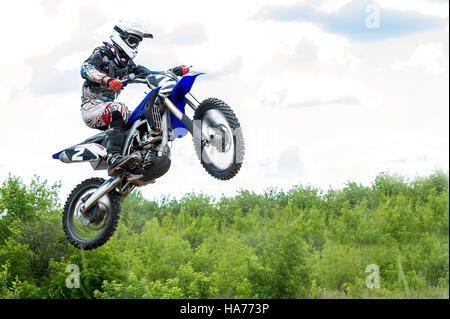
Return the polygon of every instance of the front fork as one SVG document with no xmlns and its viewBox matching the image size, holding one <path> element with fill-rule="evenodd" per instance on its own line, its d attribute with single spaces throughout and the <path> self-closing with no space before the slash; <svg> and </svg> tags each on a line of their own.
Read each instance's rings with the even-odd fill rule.
<svg viewBox="0 0 450 319">
<path fill-rule="evenodd" d="M 102 197 L 114 189 L 121 183 L 123 178 L 121 177 L 113 177 L 106 181 L 87 199 L 85 203 L 81 205 L 80 210 L 80 211 L 83 215 L 87 213 L 89 209 L 93 207 L 94 204 Z"/>
<path fill-rule="evenodd" d="M 201 135 L 201 126 L 200 121 L 194 121 L 190 119 L 187 115 L 182 113 L 173 103 L 167 96 L 163 100 L 164 105 L 184 124 L 186 128 L 191 134 L 195 139 L 200 139 L 202 143 L 210 143 L 209 137 Z M 199 104 L 195 97 L 189 93 L 185 95 L 185 99 L 188 105 L 195 111 Z"/>
<path fill-rule="evenodd" d="M 185 99 L 188 105 L 195 111 L 198 107 L 200 103 L 191 93 L 188 93 L 185 95 Z"/>
</svg>

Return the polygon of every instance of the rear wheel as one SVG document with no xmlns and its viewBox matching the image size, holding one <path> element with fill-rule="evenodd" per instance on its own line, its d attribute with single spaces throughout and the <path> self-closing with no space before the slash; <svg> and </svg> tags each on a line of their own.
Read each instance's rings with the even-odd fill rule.
<svg viewBox="0 0 450 319">
<path fill-rule="evenodd" d="M 197 155 L 206 171 L 212 176 L 220 180 L 228 180 L 234 177 L 239 171 L 242 165 L 244 156 L 245 149 L 243 136 L 239 121 L 230 107 L 224 102 L 215 98 L 209 98 L 200 103 L 194 114 L 194 120 L 200 120 L 202 139 L 206 137 L 207 141 L 200 142 L 200 140 L 194 136 L 194 144 Z"/>
<path fill-rule="evenodd" d="M 85 214 L 80 213 L 80 206 L 106 181 L 101 178 L 90 178 L 81 183 L 72 191 L 67 200 L 64 207 L 62 223 L 65 234 L 70 243 L 77 248 L 87 250 L 94 249 L 106 243 L 113 234 L 117 226 L 120 215 L 120 196 L 114 189 L 98 200 L 94 206 Z"/>
</svg>

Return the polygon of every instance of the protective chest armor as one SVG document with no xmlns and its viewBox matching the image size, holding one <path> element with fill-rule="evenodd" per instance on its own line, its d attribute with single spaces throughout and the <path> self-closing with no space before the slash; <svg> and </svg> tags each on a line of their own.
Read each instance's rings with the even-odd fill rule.
<svg viewBox="0 0 450 319">
<path fill-rule="evenodd" d="M 96 49 L 102 52 L 103 57 L 103 61 L 100 72 L 101 71 L 111 77 L 120 79 L 129 73 L 134 65 L 131 59 L 128 59 L 125 66 L 122 67 L 113 61 L 116 57 L 109 46 L 105 45 Z"/>
</svg>

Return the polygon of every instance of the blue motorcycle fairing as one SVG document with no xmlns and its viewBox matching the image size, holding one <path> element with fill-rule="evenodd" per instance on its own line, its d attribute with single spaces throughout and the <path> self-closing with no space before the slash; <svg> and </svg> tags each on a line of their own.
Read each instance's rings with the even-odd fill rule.
<svg viewBox="0 0 450 319">
<path fill-rule="evenodd" d="M 150 93 L 147 94 L 147 95 L 133 112 L 130 116 L 130 117 L 126 125 L 126 129 L 128 130 L 138 118 L 142 116 L 147 111 L 144 107 L 149 99 L 153 93 L 158 95 L 158 93 L 161 88 L 161 86 L 154 88 Z"/>
<path fill-rule="evenodd" d="M 170 99 L 179 110 L 184 114 L 185 112 L 185 106 L 186 102 L 184 96 L 189 93 L 197 76 L 198 76 L 206 73 L 191 71 L 182 77 L 181 79 L 175 86 L 171 92 Z M 171 115 L 171 122 L 172 128 L 176 138 L 181 138 L 186 135 L 188 131 L 184 125 L 172 112 Z"/>
</svg>

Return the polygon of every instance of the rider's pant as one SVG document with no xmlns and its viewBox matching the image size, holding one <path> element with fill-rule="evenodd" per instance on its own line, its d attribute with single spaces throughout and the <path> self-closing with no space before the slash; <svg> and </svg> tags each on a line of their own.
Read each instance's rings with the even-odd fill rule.
<svg viewBox="0 0 450 319">
<path fill-rule="evenodd" d="M 114 111 L 118 111 L 122 116 L 125 123 L 127 122 L 131 113 L 128 109 L 123 103 L 119 102 L 107 102 L 100 100 L 91 99 L 84 103 L 81 107 L 81 111 L 82 117 L 87 126 L 91 128 L 102 129 L 104 130 L 108 128 L 111 122 L 111 113 Z"/>
</svg>

